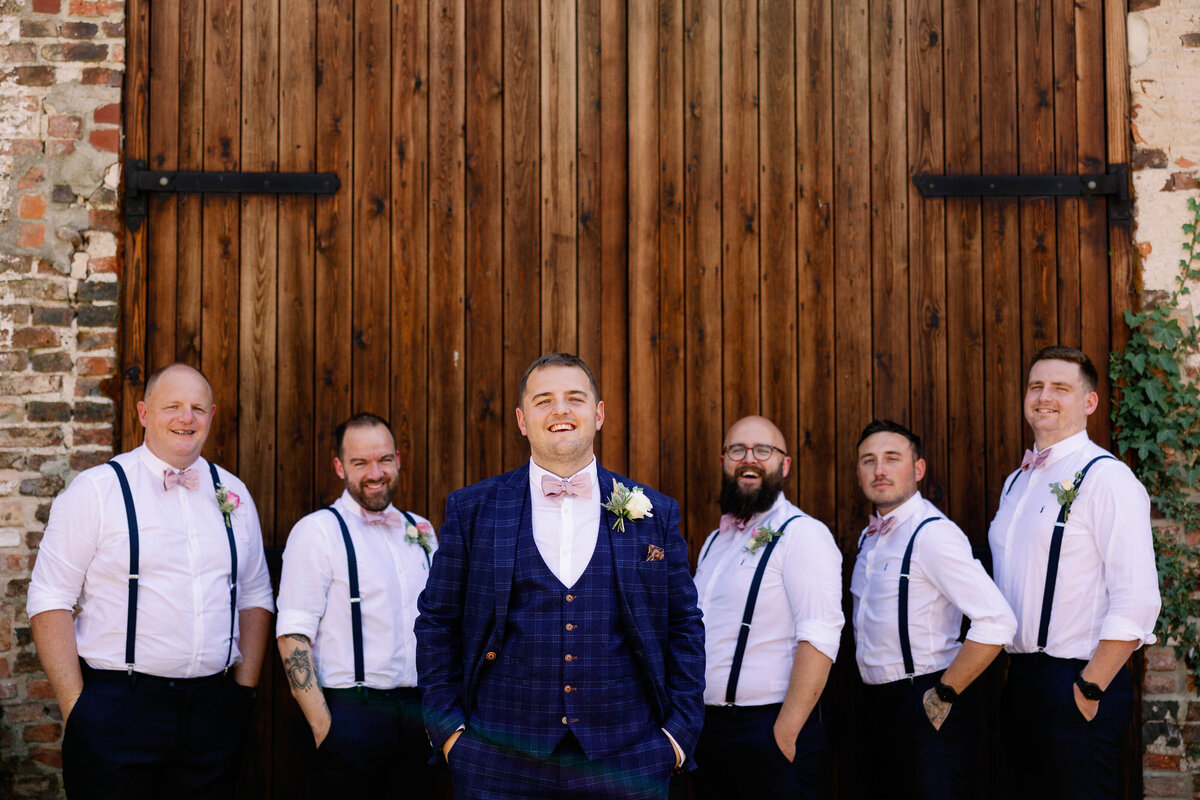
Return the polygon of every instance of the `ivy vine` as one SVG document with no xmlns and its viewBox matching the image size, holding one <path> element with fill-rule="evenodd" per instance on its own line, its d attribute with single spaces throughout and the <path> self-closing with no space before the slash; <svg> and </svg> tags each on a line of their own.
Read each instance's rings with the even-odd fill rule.
<svg viewBox="0 0 1200 800">
<path fill-rule="evenodd" d="M 1153 509 L 1172 525 L 1155 528 L 1155 546 L 1163 604 L 1158 624 L 1161 642 L 1171 644 L 1200 687 L 1200 548 L 1187 545 L 1184 531 L 1200 531 L 1200 504 L 1195 493 L 1200 484 L 1200 385 L 1187 372 L 1188 361 L 1200 354 L 1200 330 L 1188 302 L 1189 284 L 1200 282 L 1200 200 L 1188 198 L 1191 221 L 1184 225 L 1183 256 L 1172 293 L 1165 302 L 1141 311 L 1124 313 L 1132 334 L 1125 350 L 1112 353 L 1110 375 L 1116 390 L 1112 413 L 1115 444 L 1120 455 L 1132 458 L 1134 471 L 1149 493 Z"/>
</svg>

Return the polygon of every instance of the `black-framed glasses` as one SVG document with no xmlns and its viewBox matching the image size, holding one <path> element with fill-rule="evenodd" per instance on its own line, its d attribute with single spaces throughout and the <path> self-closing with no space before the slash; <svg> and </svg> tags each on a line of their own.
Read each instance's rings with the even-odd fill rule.
<svg viewBox="0 0 1200 800">
<path fill-rule="evenodd" d="M 763 461 L 769 460 L 776 451 L 786 458 L 787 454 L 783 449 L 767 444 L 758 444 L 751 446 L 740 444 L 735 444 L 724 447 L 722 453 L 734 461 L 742 461 L 748 452 L 752 452 L 756 460 Z"/>
</svg>

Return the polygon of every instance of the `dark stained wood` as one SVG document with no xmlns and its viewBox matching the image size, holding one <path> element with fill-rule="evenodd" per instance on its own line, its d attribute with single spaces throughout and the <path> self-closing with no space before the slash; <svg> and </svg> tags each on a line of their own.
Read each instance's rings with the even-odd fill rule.
<svg viewBox="0 0 1200 800">
<path fill-rule="evenodd" d="M 578 222 L 574 236 L 576 247 L 576 353 L 596 372 L 600 370 L 603 356 L 604 328 L 602 309 L 603 285 L 602 260 L 603 256 L 601 206 L 602 121 L 601 0 L 579 0 L 576 11 L 576 30 L 570 34 L 574 42 L 577 71 L 576 136 L 576 211 Z M 625 404 L 606 392 L 606 405 Z M 597 457 L 606 464 L 602 441 L 608 437 L 602 437 Z M 603 373 L 596 377 L 603 384 Z"/>
<path fill-rule="evenodd" d="M 123 372 L 117 399 L 119 446 L 121 450 L 128 450 L 140 443 L 141 435 L 136 406 L 143 393 L 146 370 L 148 309 L 146 296 L 149 271 L 148 234 L 147 227 L 144 223 L 139 231 L 126 230 L 124 271 L 121 289 L 121 336 L 119 353 Z M 125 128 L 127 157 L 135 158 L 148 156 L 149 147 L 147 125 L 149 113 L 147 96 L 150 88 L 149 42 L 150 34 L 149 3 L 144 0 L 131 0 L 127 8 L 127 20 L 129 49 L 123 101 L 128 114 Z"/>
<path fill-rule="evenodd" d="M 725 427 L 743 416 L 760 411 L 760 330 L 759 215 L 757 117 L 757 8 L 753 0 L 727 0 L 721 4 L 721 54 L 722 258 L 722 315 L 723 319 L 722 378 L 723 412 Z"/>
<path fill-rule="evenodd" d="M 205 56 L 206 36 L 205 7 L 203 3 L 180 4 L 179 37 L 179 73 L 178 170 L 205 170 Z M 203 252 L 199 244 L 203 239 L 202 214 L 203 199 L 201 195 L 180 195 L 177 199 L 177 285 L 187 287 L 187 291 L 177 292 L 174 360 L 200 367 L 202 287 L 204 281 Z"/>
<path fill-rule="evenodd" d="M 1053 104 L 1055 155 L 1055 173 L 1079 172 L 1080 164 L 1078 145 L 1079 139 L 1077 101 L 1076 7 L 1074 3 L 1055 3 L 1052 10 L 1053 68 Z M 1080 348 L 1082 341 L 1081 275 L 1079 230 L 1080 201 L 1076 198 L 1056 198 L 1056 246 L 1058 342 Z M 1089 109 L 1082 109 L 1086 118 L 1094 112 Z"/>
<path fill-rule="evenodd" d="M 213 386 L 217 409 L 205 449 L 205 456 L 232 471 L 238 472 L 239 412 L 239 344 L 240 204 L 238 198 L 225 195 L 205 195 L 202 200 L 202 236 L 200 249 L 203 260 L 200 367 Z M 240 93 L 241 53 L 241 3 L 237 0 L 216 0 L 206 5 L 205 46 L 203 168 L 210 171 L 235 171 L 240 169 L 240 119 L 242 108 Z"/>
<path fill-rule="evenodd" d="M 176 259 L 179 237 L 177 226 L 178 199 L 170 194 L 151 195 L 153 226 L 149 226 L 140 234 L 146 238 L 147 258 L 155 267 L 148 275 L 146 316 L 147 373 L 173 362 L 176 356 L 177 291 L 179 274 Z M 176 169 L 179 161 L 180 63 L 179 4 L 159 4 L 149 16 L 149 35 L 155 46 L 150 51 L 149 91 L 154 100 L 148 107 L 149 124 L 147 162 L 151 169 Z M 140 147 L 133 136 L 127 136 L 127 153 L 131 154 Z M 132 42 L 127 52 L 134 56 L 142 49 Z M 139 10 L 136 18 L 131 8 L 129 20 L 144 16 Z M 137 74 L 130 63 L 130 75 Z M 130 36 L 136 35 L 132 26 Z"/>
<path fill-rule="evenodd" d="M 1103 0 L 1104 37 L 1106 124 L 1107 159 L 1109 164 L 1129 164 L 1132 147 L 1130 125 L 1130 101 L 1127 41 L 1122 31 L 1127 9 L 1127 0 Z M 1139 307 L 1135 275 L 1131 221 L 1115 219 L 1108 223 L 1108 250 L 1112 333 L 1110 349 L 1121 349 L 1127 343 L 1130 332 L 1123 315 L 1125 310 Z"/>
<path fill-rule="evenodd" d="M 495 333 L 502 328 L 502 305 L 494 300 L 502 294 L 502 184 L 501 165 L 503 158 L 502 123 L 502 21 L 500 0 L 466 4 L 467 99 L 466 104 L 466 340 L 467 428 L 466 484 L 504 471 L 503 449 L 504 425 L 513 425 L 512 412 L 503 405 L 503 343 Z"/>
<path fill-rule="evenodd" d="M 631 378 L 627 407 L 611 409 L 627 417 L 630 432 L 628 469 L 631 477 L 651 485 L 659 484 L 660 459 L 658 434 L 660 399 L 658 333 L 659 329 L 658 196 L 659 139 L 657 113 L 658 59 L 656 7 L 652 2 L 641 2 L 628 7 L 629 227 L 629 366 Z"/>
<path fill-rule="evenodd" d="M 541 284 L 542 304 L 541 343 L 544 352 L 576 352 L 578 348 L 576 266 L 576 99 L 575 4 L 546 1 L 540 4 L 541 130 L 541 191 L 542 195 Z"/>
</svg>

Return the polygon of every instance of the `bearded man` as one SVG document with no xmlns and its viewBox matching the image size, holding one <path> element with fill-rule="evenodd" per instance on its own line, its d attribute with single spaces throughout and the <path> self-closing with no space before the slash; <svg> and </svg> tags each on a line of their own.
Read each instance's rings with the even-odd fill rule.
<svg viewBox="0 0 1200 800">
<path fill-rule="evenodd" d="M 827 741 L 818 703 L 837 653 L 843 624 L 841 555 L 828 528 L 787 500 L 781 491 L 791 463 L 781 431 L 770 421 L 757 415 L 738 420 L 727 432 L 722 450 L 721 520 L 703 546 L 695 578 L 706 632 L 705 719 L 696 753 L 698 799 L 735 797 L 816 798 Z"/>
<path fill-rule="evenodd" d="M 292 692 L 311 727 L 317 748 L 313 776 L 313 796 L 391 797 L 424 798 L 431 796 L 430 746 L 423 727 L 415 662 L 417 599 L 426 582 L 436 541 L 432 526 L 424 518 L 390 505 L 399 481 L 400 462 L 391 428 L 376 414 L 359 413 L 342 423 L 334 432 L 333 467 L 346 486 L 336 503 L 302 518 L 292 529 L 284 552 L 277 627 L 279 648 Z"/>
</svg>

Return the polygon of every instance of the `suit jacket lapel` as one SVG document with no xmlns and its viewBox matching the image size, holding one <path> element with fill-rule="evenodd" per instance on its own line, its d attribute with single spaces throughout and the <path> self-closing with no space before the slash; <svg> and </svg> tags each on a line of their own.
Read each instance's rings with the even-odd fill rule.
<svg viewBox="0 0 1200 800">
<path fill-rule="evenodd" d="M 532 533 L 532 518 L 529 494 L 529 469 L 527 464 L 515 471 L 509 481 L 499 489 L 494 519 L 493 556 L 493 567 L 495 586 L 497 631 L 503 631 L 510 597 L 518 536 L 524 533 Z"/>
</svg>

